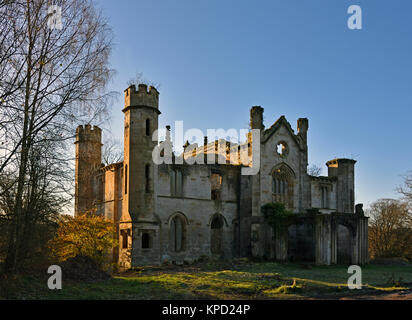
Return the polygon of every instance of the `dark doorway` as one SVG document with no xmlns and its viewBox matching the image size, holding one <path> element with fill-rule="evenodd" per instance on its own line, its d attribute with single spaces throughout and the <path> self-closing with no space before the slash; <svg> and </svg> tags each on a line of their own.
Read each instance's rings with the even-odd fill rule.
<svg viewBox="0 0 412 320">
<path fill-rule="evenodd" d="M 211 241 L 210 239 L 211 246 L 211 250 L 212 254 L 221 254 L 223 250 L 222 251 L 223 243 L 223 226 L 224 222 L 222 216 L 220 215 L 216 215 L 213 219 L 211 225 Z"/>
<path fill-rule="evenodd" d="M 340 264 L 350 264 L 351 262 L 351 250 L 352 246 L 351 235 L 349 228 L 343 225 L 338 225 L 337 232 L 337 263 Z"/>
<path fill-rule="evenodd" d="M 288 261 L 311 262 L 315 262 L 315 229 L 313 224 L 307 224 L 302 223 L 289 226 L 288 231 Z"/>
</svg>

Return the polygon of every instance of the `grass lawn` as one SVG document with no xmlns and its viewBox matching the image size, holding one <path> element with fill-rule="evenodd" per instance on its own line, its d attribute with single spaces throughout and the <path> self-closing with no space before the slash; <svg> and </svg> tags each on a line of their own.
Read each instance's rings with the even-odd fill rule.
<svg viewBox="0 0 412 320">
<path fill-rule="evenodd" d="M 362 280 L 363 288 L 359 290 L 348 290 L 347 285 L 348 274 L 346 266 L 307 266 L 299 264 L 282 264 L 271 262 L 251 262 L 240 260 L 231 264 L 222 265 L 216 262 L 199 265 L 176 267 L 178 266 L 143 268 L 116 275 L 112 279 L 93 283 L 84 283 L 65 281 L 63 272 L 63 290 L 48 290 L 47 285 L 47 277 L 41 280 L 35 277 L 28 277 L 20 278 L 15 287 L 1 298 L 30 299 L 296 299 L 325 298 L 330 299 L 360 295 L 377 295 L 392 292 L 398 292 L 412 289 L 412 265 L 367 265 L 362 268 Z"/>
</svg>

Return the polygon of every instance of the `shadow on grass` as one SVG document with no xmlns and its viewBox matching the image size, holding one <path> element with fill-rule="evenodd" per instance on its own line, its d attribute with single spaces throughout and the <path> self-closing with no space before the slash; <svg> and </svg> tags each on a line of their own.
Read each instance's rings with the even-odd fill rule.
<svg viewBox="0 0 412 320">
<path fill-rule="evenodd" d="M 411 285 L 404 285 L 412 282 L 412 268 L 408 266 L 375 266 L 371 265 L 363 267 L 363 290 L 349 290 L 346 283 L 349 276 L 347 272 L 347 266 L 331 266 L 327 267 L 313 266 L 309 267 L 296 264 L 281 264 L 273 262 L 253 262 L 244 261 L 236 263 L 231 269 L 215 270 L 211 271 L 198 266 L 141 268 L 117 275 L 111 279 L 92 283 L 85 283 L 63 280 L 63 290 L 48 290 L 47 285 L 47 277 L 22 276 L 15 280 L 14 284 L 8 292 L 0 297 L 10 299 L 142 299 L 178 300 L 186 299 L 333 299 L 363 295 L 377 295 L 411 289 Z M 395 279 L 402 277 L 404 286 L 395 286 L 387 281 L 390 275 Z"/>
</svg>

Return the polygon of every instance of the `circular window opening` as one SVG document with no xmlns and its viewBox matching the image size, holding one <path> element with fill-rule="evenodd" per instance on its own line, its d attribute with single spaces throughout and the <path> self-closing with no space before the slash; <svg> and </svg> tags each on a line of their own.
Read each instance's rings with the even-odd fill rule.
<svg viewBox="0 0 412 320">
<path fill-rule="evenodd" d="M 288 148 L 286 143 L 284 142 L 279 142 L 276 147 L 276 152 L 279 156 L 283 157 L 287 155 L 288 151 Z"/>
</svg>

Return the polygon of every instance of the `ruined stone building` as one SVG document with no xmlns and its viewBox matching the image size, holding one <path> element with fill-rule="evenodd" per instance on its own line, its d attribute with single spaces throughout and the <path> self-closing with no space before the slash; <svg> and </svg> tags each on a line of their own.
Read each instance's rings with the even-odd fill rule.
<svg viewBox="0 0 412 320">
<path fill-rule="evenodd" d="M 101 129 L 87 125 L 78 127 L 76 133 L 76 168 L 75 215 L 95 207 L 98 213 L 115 222 L 118 228 L 119 246 L 114 253 L 114 258 L 122 268 L 151 264 L 160 264 L 166 261 L 179 264 L 193 261 L 203 256 L 218 255 L 224 258 L 239 257 L 259 257 L 278 260 L 305 261 L 328 265 L 338 263 L 362 264 L 368 262 L 367 241 L 367 219 L 363 214 L 361 205 L 354 205 L 354 179 L 355 159 L 335 159 L 327 162 L 328 175 L 315 177 L 308 174 L 308 118 L 297 119 L 297 134 L 283 115 L 269 129 L 263 126 L 263 107 L 252 107 L 250 114 L 250 129 L 260 129 L 260 169 L 257 175 L 241 175 L 241 165 L 228 162 L 221 164 L 164 164 L 155 165 L 152 159 L 152 151 L 159 142 L 151 140 L 153 132 L 158 129 L 159 105 L 159 94 L 156 88 L 139 85 L 137 90 L 133 85 L 125 90 L 124 121 L 124 161 L 101 166 Z M 261 206 L 273 202 L 281 202 L 297 215 L 284 228 L 284 232 L 275 233 L 262 216 Z M 203 152 L 205 156 L 216 151 L 216 141 L 200 147 L 195 152 Z M 249 141 L 247 148 L 254 142 Z"/>
</svg>

